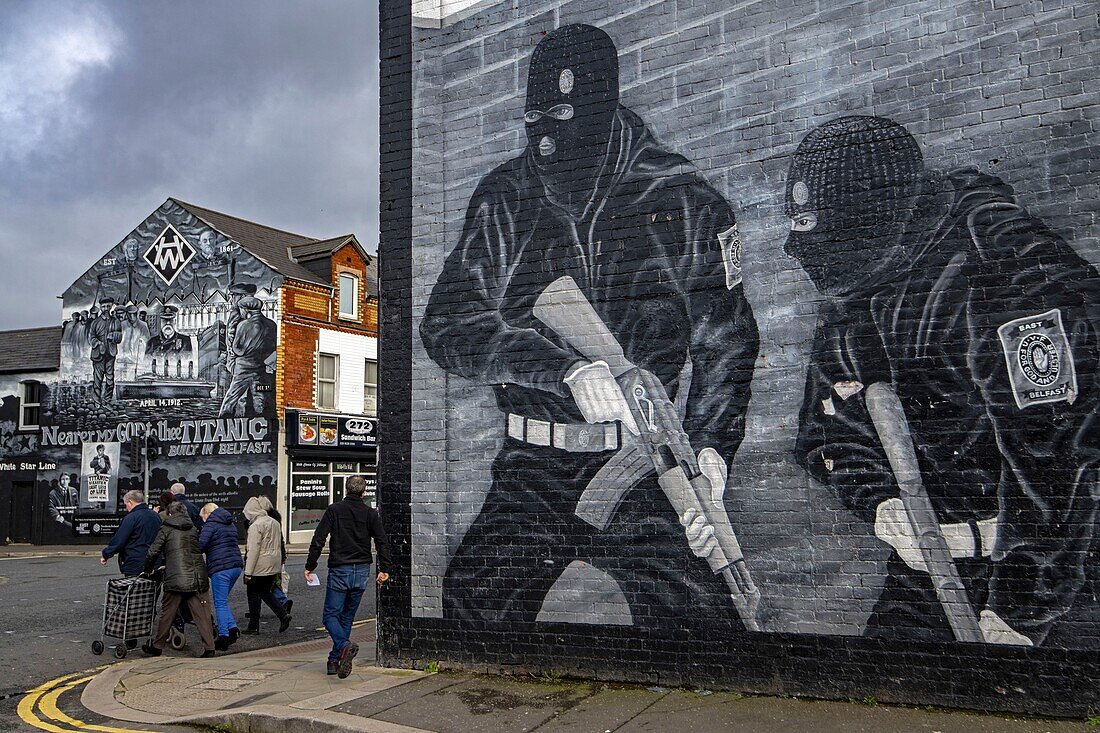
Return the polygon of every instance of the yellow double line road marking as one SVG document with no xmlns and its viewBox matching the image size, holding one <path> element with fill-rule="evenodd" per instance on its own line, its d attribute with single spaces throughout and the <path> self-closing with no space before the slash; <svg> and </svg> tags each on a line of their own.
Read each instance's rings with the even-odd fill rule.
<svg viewBox="0 0 1100 733">
<path fill-rule="evenodd" d="M 44 683 L 28 692 L 20 701 L 17 707 L 18 716 L 27 724 L 52 733 L 73 733 L 77 731 L 98 731 L 102 733 L 155 733 L 152 731 L 96 725 L 77 720 L 61 711 L 58 706 L 60 696 L 73 688 L 91 681 L 99 671 L 106 669 L 106 665 L 92 669 L 62 676 Z M 49 722 L 40 718 L 38 712 L 47 718 Z M 70 727 L 61 727 L 57 724 L 65 725 Z M 34 710 L 37 703 L 38 711 Z"/>
</svg>

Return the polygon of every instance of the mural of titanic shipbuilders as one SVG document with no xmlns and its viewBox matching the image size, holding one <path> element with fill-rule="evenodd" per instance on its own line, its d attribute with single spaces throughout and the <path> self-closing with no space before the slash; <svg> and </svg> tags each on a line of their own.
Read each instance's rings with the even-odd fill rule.
<svg viewBox="0 0 1100 733">
<path fill-rule="evenodd" d="M 453 618 L 531 622 L 556 619 L 565 608 L 574 620 L 652 627 L 684 626 L 695 619 L 732 628 L 756 628 L 757 593 L 722 503 L 729 463 L 741 441 L 758 339 L 756 325 L 741 286 L 739 237 L 730 205 L 686 160 L 657 141 L 637 114 L 619 103 L 618 51 L 606 33 L 592 26 L 571 24 L 542 38 L 530 59 L 524 115 L 527 148 L 483 177 L 469 202 L 464 229 L 433 290 L 419 331 L 428 354 L 443 370 L 493 387 L 499 408 L 497 428 L 508 435 L 494 462 L 488 495 L 449 563 L 443 586 L 444 615 Z M 617 612 L 599 615 L 575 610 L 595 607 L 586 593 L 595 587 Z"/>
<path fill-rule="evenodd" d="M 195 245 L 168 220 L 149 221 L 68 290 L 64 297 L 61 388 L 51 401 L 62 412 L 73 394 L 87 399 L 101 411 L 120 409 L 143 400 L 188 400 L 190 410 L 228 416 L 263 413 L 263 401 L 254 397 L 272 390 L 262 375 L 274 373 L 276 294 L 280 276 L 230 240 L 217 243 L 219 234 L 208 228 L 191 237 Z M 250 388 L 228 391 L 234 380 Z M 226 394 L 232 399 L 222 406 Z"/>
<path fill-rule="evenodd" d="M 113 515 L 113 501 L 127 489 L 144 486 L 144 475 L 126 476 L 117 464 L 136 440 L 144 453 L 150 440 L 156 445 L 164 481 L 188 477 L 194 484 L 196 471 L 182 460 L 190 456 L 204 456 L 202 469 L 211 480 L 222 471 L 233 477 L 269 473 L 270 466 L 257 460 L 270 461 L 278 429 L 274 393 L 279 289 L 283 276 L 203 218 L 205 210 L 170 199 L 75 282 L 63 295 L 63 324 L 59 375 L 43 397 L 42 449 L 66 472 L 82 477 L 78 518 L 95 508 Z M 81 449 L 94 451 L 101 444 L 114 463 L 110 485 L 81 461 Z M 225 501 L 246 488 L 240 485 L 208 498 Z M 93 486 L 94 500 L 89 500 L 84 486 Z"/>
</svg>

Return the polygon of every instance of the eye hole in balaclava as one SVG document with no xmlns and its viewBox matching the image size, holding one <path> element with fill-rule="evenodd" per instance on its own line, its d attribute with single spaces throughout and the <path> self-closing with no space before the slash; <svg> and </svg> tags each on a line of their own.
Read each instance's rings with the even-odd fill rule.
<svg viewBox="0 0 1100 733">
<path fill-rule="evenodd" d="M 524 119 L 527 124 L 535 124 L 545 116 L 550 117 L 559 121 L 566 121 L 571 119 L 574 115 L 575 111 L 572 105 L 566 104 L 560 104 L 552 107 L 544 113 L 539 110 L 531 110 L 525 113 Z"/>
<path fill-rule="evenodd" d="M 530 62 L 524 120 L 530 150 L 537 169 L 560 188 L 588 187 L 597 176 L 607 150 L 619 97 L 617 49 L 605 32 L 591 25 L 566 25 L 549 33 L 536 47 Z"/>
<path fill-rule="evenodd" d="M 820 291 L 829 294 L 847 294 L 884 263 L 891 263 L 901 232 L 912 213 L 923 175 L 923 158 L 915 139 L 899 124 L 884 118 L 856 116 L 833 120 L 810 132 L 794 152 L 786 185 L 786 208 L 791 230 L 785 250 L 798 260 Z"/>
</svg>

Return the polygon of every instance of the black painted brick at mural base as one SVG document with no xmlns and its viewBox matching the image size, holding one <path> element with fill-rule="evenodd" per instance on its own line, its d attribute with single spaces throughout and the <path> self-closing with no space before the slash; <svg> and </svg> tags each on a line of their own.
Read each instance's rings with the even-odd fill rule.
<svg viewBox="0 0 1100 733">
<path fill-rule="evenodd" d="M 979 655 L 960 654 L 960 644 L 902 643 L 864 638 L 779 634 L 747 634 L 717 638 L 671 638 L 627 628 L 540 624 L 538 631 L 524 631 L 507 625 L 427 619 L 398 618 L 387 612 L 379 625 L 379 661 L 385 666 L 423 669 L 429 662 L 444 660 L 444 666 L 485 673 L 556 675 L 667 686 L 733 690 L 768 695 L 787 695 L 829 699 L 874 698 L 876 702 L 970 708 L 1051 716 L 1084 717 L 1100 711 L 1100 689 L 1093 683 L 1100 675 L 1100 659 L 1090 653 L 1050 649 L 1028 650 L 983 646 Z"/>
</svg>

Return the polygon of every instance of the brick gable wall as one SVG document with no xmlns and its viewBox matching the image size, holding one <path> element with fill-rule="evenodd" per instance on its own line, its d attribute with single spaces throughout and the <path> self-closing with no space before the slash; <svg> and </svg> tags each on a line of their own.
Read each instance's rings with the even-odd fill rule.
<svg viewBox="0 0 1100 733">
<path fill-rule="evenodd" d="M 412 28 L 408 3 L 382 3 L 382 279 L 383 309 L 381 506 L 403 570 L 380 600 L 379 655 L 387 664 L 417 666 L 434 659 L 458 666 L 823 696 L 1081 716 L 1100 708 L 1094 461 L 1098 317 L 1097 72 L 1100 48 L 1095 11 L 1057 0 L 742 3 L 537 1 L 481 3 L 467 18 L 440 28 Z M 731 476 L 722 502 L 763 600 L 751 624 L 731 622 L 690 546 L 668 495 L 638 479 L 602 534 L 577 519 L 579 496 L 600 465 L 548 441 L 580 441 L 582 421 L 561 378 L 567 358 L 528 331 L 561 345 L 529 314 L 540 289 L 564 273 L 575 278 L 632 358 L 659 373 L 672 394 L 684 353 L 694 356 L 692 383 L 707 386 L 686 407 L 705 411 L 684 423 L 692 441 L 718 445 Z M 556 27 L 590 23 L 615 44 L 621 104 L 638 118 L 629 142 L 618 136 L 611 151 L 650 146 L 628 192 L 573 231 L 536 170 L 557 123 L 523 118 L 533 51 Z M 969 537 L 971 557 L 952 562 L 965 585 L 963 614 L 935 594 L 916 545 L 898 540 L 884 515 L 910 527 L 894 471 L 899 448 L 913 451 L 943 540 Z M 587 78 L 548 55 L 544 94 L 561 102 Z M 529 438 L 531 420 L 565 423 L 518 447 L 508 436 L 509 411 Z M 594 57 L 598 44 L 581 35 L 554 53 Z M 904 422 L 883 418 L 883 385 L 898 395 Z M 580 182 L 591 170 L 564 170 L 565 184 Z"/>
<path fill-rule="evenodd" d="M 332 289 L 292 280 L 287 281 L 282 291 L 283 321 L 279 349 L 280 379 L 277 386 L 280 409 L 291 408 L 309 409 L 315 406 L 316 362 L 318 330 L 322 328 L 373 337 L 378 336 L 378 305 L 376 300 L 365 295 L 362 285 L 365 262 L 353 246 L 344 246 L 332 255 L 332 283 L 337 283 L 340 272 L 348 272 L 360 278 L 359 320 L 355 321 L 338 317 L 338 296 Z"/>
</svg>

